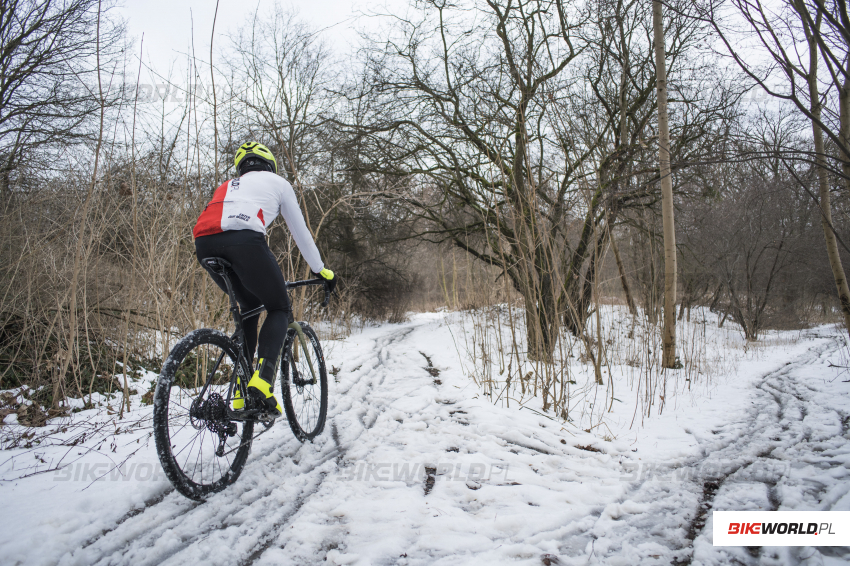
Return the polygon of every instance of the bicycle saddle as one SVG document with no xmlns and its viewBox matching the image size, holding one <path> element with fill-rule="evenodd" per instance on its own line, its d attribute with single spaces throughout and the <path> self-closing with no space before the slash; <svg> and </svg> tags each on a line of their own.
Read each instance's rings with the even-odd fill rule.
<svg viewBox="0 0 850 566">
<path fill-rule="evenodd" d="M 223 258 L 215 257 L 209 257 L 202 260 L 203 262 L 208 268 L 217 273 L 230 270 L 232 269 L 232 264 Z"/>
</svg>

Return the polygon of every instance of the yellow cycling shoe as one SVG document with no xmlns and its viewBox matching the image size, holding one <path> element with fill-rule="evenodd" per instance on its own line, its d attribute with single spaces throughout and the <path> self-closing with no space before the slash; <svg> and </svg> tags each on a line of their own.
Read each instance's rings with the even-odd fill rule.
<svg viewBox="0 0 850 566">
<path fill-rule="evenodd" d="M 247 393 L 252 399 L 257 407 L 265 410 L 271 418 L 276 418 L 282 415 L 283 411 L 282 407 L 272 392 L 274 380 L 274 364 L 271 362 L 267 365 L 264 359 L 260 359 L 259 365 L 248 384 L 247 389 Z"/>
<path fill-rule="evenodd" d="M 241 378 L 237 375 L 236 387 L 234 391 L 233 400 L 233 410 L 239 410 L 244 409 L 245 401 L 242 397 L 240 388 L 241 382 Z"/>
</svg>

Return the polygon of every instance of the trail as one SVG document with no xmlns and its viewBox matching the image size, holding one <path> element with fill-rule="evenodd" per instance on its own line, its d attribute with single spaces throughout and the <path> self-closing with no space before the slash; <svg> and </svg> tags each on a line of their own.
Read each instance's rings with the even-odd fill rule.
<svg viewBox="0 0 850 566">
<path fill-rule="evenodd" d="M 362 401 L 368 400 L 388 376 L 393 356 L 392 346 L 407 337 L 414 328 L 401 328 L 365 346 L 360 361 L 362 377 L 336 390 L 328 421 L 332 433 L 310 444 L 303 445 L 291 437 L 285 422 L 276 422 L 276 433 L 264 435 L 252 448 L 249 467 L 235 485 L 200 504 L 184 499 L 174 491 L 127 517 L 120 524 L 84 546 L 63 556 L 58 564 L 124 565 L 208 563 L 249 565 L 257 561 L 277 534 L 288 527 L 292 519 L 309 499 L 315 496 L 327 476 L 335 472 L 338 459 L 344 456 L 348 446 L 370 429 L 381 407 L 390 406 L 395 399 L 383 397 L 380 404 L 368 404 L 376 407 L 376 415 L 364 414 Z M 360 430 L 346 436 L 345 442 L 339 441 L 338 422 L 361 424 Z"/>
<path fill-rule="evenodd" d="M 441 315 L 416 316 L 411 322 L 372 329 L 326 351 L 328 366 L 340 369 L 330 380 L 330 408 L 325 432 L 312 443 L 299 444 L 284 421 L 256 440 L 242 476 L 233 486 L 199 504 L 184 498 L 163 482 L 154 485 L 128 482 L 119 487 L 145 494 L 135 507 L 106 495 L 112 485 L 101 483 L 63 495 L 82 519 L 68 526 L 50 518 L 40 532 L 28 515 L 2 524 L 0 545 L 5 564 L 142 565 L 388 564 L 411 565 L 452 564 L 850 564 L 850 548 L 715 548 L 711 545 L 712 509 L 850 509 L 850 402 L 825 384 L 837 374 L 828 364 L 837 360 L 841 342 L 834 336 L 811 334 L 786 364 L 754 381 L 748 392 L 749 408 L 731 410 L 716 427 L 692 430 L 694 448 L 686 456 L 660 461 L 622 441 L 608 442 L 532 411 L 495 407 L 459 369 L 454 339 Z M 73 488 L 36 477 L 21 481 L 50 490 Z M 15 505 L 26 498 L 27 490 L 15 494 Z"/>
<path fill-rule="evenodd" d="M 629 556 L 643 564 L 803 564 L 850 563 L 850 548 L 830 547 L 736 548 L 711 546 L 711 510 L 850 510 L 850 440 L 846 399 L 835 399 L 817 389 L 818 372 L 842 346 L 835 338 L 819 343 L 777 371 L 770 372 L 757 383 L 750 410 L 698 439 L 701 456 L 682 466 L 645 469 L 626 495 L 605 506 L 584 529 L 564 541 L 561 554 L 574 556 L 564 564 L 605 564 L 614 556 Z"/>
</svg>

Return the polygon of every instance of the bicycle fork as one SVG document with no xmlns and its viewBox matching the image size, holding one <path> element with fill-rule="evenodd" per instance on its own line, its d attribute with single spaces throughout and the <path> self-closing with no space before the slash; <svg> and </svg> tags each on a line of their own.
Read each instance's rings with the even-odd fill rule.
<svg viewBox="0 0 850 566">
<path fill-rule="evenodd" d="M 290 329 L 294 329 L 298 336 L 300 342 L 312 376 L 311 384 L 317 384 L 317 374 L 311 358 L 308 354 L 307 340 L 300 325 L 296 322 L 292 322 L 288 327 Z M 293 347 L 293 359 L 297 354 L 297 342 Z"/>
</svg>

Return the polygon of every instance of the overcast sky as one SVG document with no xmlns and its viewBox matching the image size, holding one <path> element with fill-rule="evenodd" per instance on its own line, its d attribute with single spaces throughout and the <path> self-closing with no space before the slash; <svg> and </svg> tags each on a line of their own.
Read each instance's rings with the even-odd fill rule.
<svg viewBox="0 0 850 566">
<path fill-rule="evenodd" d="M 145 62 L 152 65 L 159 72 L 165 74 L 172 63 L 176 62 L 178 68 L 182 67 L 194 27 L 196 56 L 207 60 L 209 52 L 209 44 L 216 4 L 215 0 L 120 0 L 118 11 L 127 21 L 129 34 L 136 39 L 136 49 L 144 32 L 144 46 Z M 404 14 L 413 0 L 280 0 L 280 4 L 296 7 L 302 18 L 318 29 L 324 29 L 322 36 L 334 50 L 340 54 L 351 48 L 357 38 L 355 29 L 372 26 L 375 18 L 363 17 L 364 13 L 382 12 L 389 10 Z M 216 46 L 224 46 L 227 41 L 226 35 L 242 25 L 259 5 L 260 13 L 274 5 L 275 0 L 220 0 L 216 28 Z"/>
</svg>

